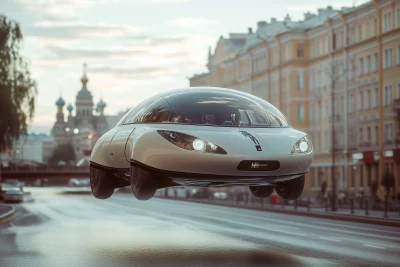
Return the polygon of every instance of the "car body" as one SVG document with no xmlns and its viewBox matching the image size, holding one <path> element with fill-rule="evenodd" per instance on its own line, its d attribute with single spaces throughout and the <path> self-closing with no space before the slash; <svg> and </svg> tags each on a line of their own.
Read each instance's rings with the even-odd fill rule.
<svg viewBox="0 0 400 267">
<path fill-rule="evenodd" d="M 273 187 L 305 175 L 309 170 L 314 155 L 311 141 L 307 134 L 292 128 L 283 114 L 271 104 L 255 96 L 231 89 L 194 87 L 169 91 L 151 97 L 139 104 L 125 115 L 114 128 L 105 134 L 96 142 L 91 155 L 91 178 L 94 186 L 98 179 L 92 177 L 104 175 L 115 181 L 110 182 L 116 187 L 131 185 L 134 191 L 140 186 L 153 184 L 155 188 L 174 186 L 233 186 L 240 185 Z M 147 176 L 139 182 L 135 177 Z"/>
<path fill-rule="evenodd" d="M 2 200 L 5 202 L 21 202 L 23 201 L 24 193 L 19 187 L 6 186 L 2 192 Z"/>
</svg>

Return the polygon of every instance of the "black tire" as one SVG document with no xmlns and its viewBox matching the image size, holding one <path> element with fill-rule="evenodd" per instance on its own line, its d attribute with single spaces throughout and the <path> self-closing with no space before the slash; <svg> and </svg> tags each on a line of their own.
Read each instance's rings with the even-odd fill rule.
<svg viewBox="0 0 400 267">
<path fill-rule="evenodd" d="M 250 191 L 255 197 L 260 198 L 266 198 L 272 195 L 273 191 L 274 191 L 274 187 L 266 186 L 249 186 L 249 189 Z"/>
<path fill-rule="evenodd" d="M 152 173 L 142 169 L 142 168 L 137 167 L 133 166 L 131 168 L 131 172 L 130 179 L 132 191 L 135 197 L 139 200 L 147 200 L 151 199 L 154 195 L 157 189 L 153 181 L 153 175 Z"/>
<path fill-rule="evenodd" d="M 114 181 L 109 178 L 110 176 L 106 171 L 102 170 L 92 167 L 90 167 L 90 183 L 92 192 L 94 197 L 98 199 L 106 199 L 112 196 L 112 195 L 114 191 L 114 186 L 113 182 Z"/>
<path fill-rule="evenodd" d="M 275 188 L 278 195 L 282 198 L 286 200 L 294 200 L 298 198 L 302 194 L 304 186 L 305 180 L 305 175 L 302 176 L 294 179 L 283 183 L 279 185 Z"/>
</svg>

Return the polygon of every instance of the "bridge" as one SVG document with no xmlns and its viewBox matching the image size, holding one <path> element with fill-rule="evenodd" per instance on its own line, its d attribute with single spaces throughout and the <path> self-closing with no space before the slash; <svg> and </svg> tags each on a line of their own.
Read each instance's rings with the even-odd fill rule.
<svg viewBox="0 0 400 267">
<path fill-rule="evenodd" d="M 40 179 L 46 179 L 50 180 L 54 179 L 58 180 L 63 179 L 61 180 L 72 178 L 89 178 L 89 168 L 83 168 L 81 169 L 30 169 L 18 170 L 2 169 L 0 172 L 0 176 L 1 180 L 10 179 L 17 179 L 23 181 L 33 180 Z"/>
</svg>

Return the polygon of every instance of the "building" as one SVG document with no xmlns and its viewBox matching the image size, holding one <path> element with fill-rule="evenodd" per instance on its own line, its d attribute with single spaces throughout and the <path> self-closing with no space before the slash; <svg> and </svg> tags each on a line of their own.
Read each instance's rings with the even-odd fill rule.
<svg viewBox="0 0 400 267">
<path fill-rule="evenodd" d="M 54 141 L 53 137 L 46 134 L 36 134 L 32 133 L 27 135 L 20 136 L 18 140 L 14 142 L 12 147 L 3 153 L 0 154 L 0 161 L 2 161 L 3 165 L 7 165 L 11 162 L 30 161 L 46 164 L 53 150 L 54 145 Z"/>
<path fill-rule="evenodd" d="M 209 51 L 207 66 L 208 72 L 190 77 L 190 86 L 202 86 L 207 85 L 231 88 L 253 94 L 270 102 L 282 111 L 294 127 L 309 134 L 314 143 L 315 159 L 305 186 L 306 195 L 317 195 L 324 180 L 331 189 L 333 158 L 335 162 L 335 179 L 338 190 L 356 193 L 364 192 L 369 193 L 375 179 L 379 184 L 385 170 L 389 170 L 395 177 L 394 196 L 399 192 L 399 146 L 400 82 L 400 1 L 376 0 L 356 7 L 334 10 L 331 6 L 321 9 L 315 14 L 306 12 L 302 21 L 292 21 L 289 15 L 280 21 L 273 17 L 270 22 L 258 21 L 256 32 L 249 28 L 246 33 L 231 33 L 228 38 L 220 37 L 213 52 Z M 379 174 L 379 155 L 384 155 L 384 161 Z"/>
<path fill-rule="evenodd" d="M 71 143 L 75 149 L 76 161 L 78 161 L 89 155 L 90 152 L 93 146 L 99 137 L 115 126 L 124 113 L 120 113 L 114 116 L 106 115 L 104 111 L 107 104 L 101 98 L 94 109 L 94 105 L 92 93 L 88 89 L 87 85 L 89 80 L 86 73 L 86 66 L 81 80 L 82 86 L 81 90 L 77 94 L 75 104 L 75 115 L 73 115 L 74 108 L 71 103 L 66 107 L 67 115 L 65 119 L 64 107 L 66 103 L 61 96 L 56 102 L 57 109 L 56 120 L 52 129 L 52 134 L 54 138 L 56 145 Z"/>
</svg>

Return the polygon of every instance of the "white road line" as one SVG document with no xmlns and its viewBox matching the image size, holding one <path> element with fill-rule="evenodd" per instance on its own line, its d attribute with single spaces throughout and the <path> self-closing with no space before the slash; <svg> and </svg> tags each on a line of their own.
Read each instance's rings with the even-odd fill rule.
<svg viewBox="0 0 400 267">
<path fill-rule="evenodd" d="M 383 230 L 371 228 L 360 226 L 355 226 L 343 224 L 338 223 L 324 222 L 320 221 L 316 223 L 325 225 L 336 226 L 344 227 L 358 229 L 362 229 L 370 231 L 374 231 L 386 233 L 393 234 L 399 234 L 399 232 L 397 231 L 393 231 Z"/>
<path fill-rule="evenodd" d="M 376 248 L 381 249 L 387 249 L 384 247 L 371 244 L 363 244 L 363 246 L 368 247 Z"/>
<path fill-rule="evenodd" d="M 321 237 L 321 236 L 318 238 L 325 240 L 333 241 L 340 242 L 343 240 L 329 237 Z"/>
<path fill-rule="evenodd" d="M 194 220 L 190 220 L 181 218 L 177 218 L 176 216 L 173 216 L 165 214 L 160 214 L 160 213 L 147 210 L 143 210 L 146 212 L 151 215 L 152 215 L 160 217 L 169 218 L 173 220 L 178 221 L 186 222 L 190 224 L 194 224 L 193 223 L 197 224 L 210 226 L 210 224 L 209 223 L 205 223 Z M 275 229 L 264 227 L 256 226 L 245 223 L 237 222 L 233 222 L 236 224 L 257 228 L 263 231 L 268 231 L 275 232 L 292 235 L 300 236 L 304 237 L 308 235 L 302 233 L 290 232 L 282 230 Z M 126 208 L 133 209 L 139 209 L 140 211 L 140 208 L 136 208 L 131 206 L 125 206 L 114 203 L 106 202 L 103 204 L 121 208 L 121 206 Z M 207 218 L 217 219 L 219 218 L 216 218 L 209 217 Z M 214 223 L 212 227 L 216 227 Z M 222 229 L 225 227 L 217 227 Z M 202 217 L 206 218 L 208 217 L 204 216 Z M 223 220 L 219 220 L 222 221 L 223 224 Z"/>
</svg>

